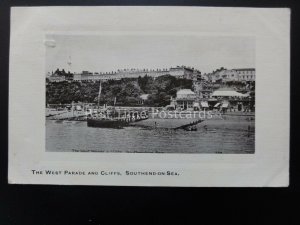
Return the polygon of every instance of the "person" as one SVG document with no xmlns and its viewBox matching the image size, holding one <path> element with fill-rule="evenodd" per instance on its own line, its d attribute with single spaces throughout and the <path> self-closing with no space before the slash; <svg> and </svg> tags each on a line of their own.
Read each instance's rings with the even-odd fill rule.
<svg viewBox="0 0 300 225">
<path fill-rule="evenodd" d="M 197 131 L 197 128 L 194 124 L 191 129 L 193 131 Z"/>
<path fill-rule="evenodd" d="M 250 125 L 248 125 L 248 132 L 247 137 L 250 137 Z"/>
<path fill-rule="evenodd" d="M 223 107 L 222 110 L 223 114 L 225 114 L 226 109 Z"/>
</svg>

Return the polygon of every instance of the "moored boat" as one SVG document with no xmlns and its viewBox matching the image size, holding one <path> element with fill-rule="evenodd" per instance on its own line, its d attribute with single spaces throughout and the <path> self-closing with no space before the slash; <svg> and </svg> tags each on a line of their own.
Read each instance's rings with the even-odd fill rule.
<svg viewBox="0 0 300 225">
<path fill-rule="evenodd" d="M 137 111 L 135 112 L 129 112 L 129 113 L 117 111 L 115 110 L 116 97 L 114 101 L 114 106 L 110 109 L 108 111 L 108 108 L 101 110 L 96 110 L 96 113 L 93 115 L 89 115 L 87 119 L 87 125 L 88 127 L 109 128 L 113 128 L 120 129 L 126 126 L 131 126 L 132 123 L 147 119 L 148 119 L 148 115 L 142 115 L 142 112 Z M 100 81 L 98 100 L 98 109 L 99 107 L 99 102 L 101 94 L 101 83 Z"/>
<path fill-rule="evenodd" d="M 118 119 L 114 119 L 98 118 L 88 118 L 87 121 L 87 126 L 90 127 L 108 128 L 113 128 L 120 129 L 129 124 L 127 121 Z"/>
<path fill-rule="evenodd" d="M 145 118 L 134 119 L 116 118 L 87 118 L 87 126 L 89 127 L 108 128 L 114 128 L 119 129 L 123 128 L 127 126 L 131 126 L 133 122 L 139 122 L 139 121 L 148 119 L 148 117 L 143 117 Z"/>
</svg>

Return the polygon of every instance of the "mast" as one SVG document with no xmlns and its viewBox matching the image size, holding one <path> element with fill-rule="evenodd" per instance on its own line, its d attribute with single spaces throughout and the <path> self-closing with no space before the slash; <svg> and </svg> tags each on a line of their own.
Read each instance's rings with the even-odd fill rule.
<svg viewBox="0 0 300 225">
<path fill-rule="evenodd" d="M 98 107 L 99 109 L 99 105 L 101 93 L 102 85 L 101 86 L 101 81 L 100 79 L 100 83 L 98 97 Z"/>
<path fill-rule="evenodd" d="M 116 96 L 114 99 L 114 107 L 116 103 Z"/>
<path fill-rule="evenodd" d="M 72 63 L 71 56 L 69 56 L 69 59 L 67 63 L 68 65 L 68 70 L 71 74 L 71 69 Z"/>
</svg>

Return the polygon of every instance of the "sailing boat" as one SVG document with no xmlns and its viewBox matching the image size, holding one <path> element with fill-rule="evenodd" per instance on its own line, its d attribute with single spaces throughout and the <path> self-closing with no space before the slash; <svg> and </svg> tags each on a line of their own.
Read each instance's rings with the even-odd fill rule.
<svg viewBox="0 0 300 225">
<path fill-rule="evenodd" d="M 111 118 L 108 113 L 107 111 L 106 114 L 107 115 L 102 115 L 100 118 L 99 116 L 87 118 L 87 126 L 90 127 L 109 128 L 115 128 L 120 129 L 129 124 L 129 123 L 130 122 L 125 119 L 117 117 L 112 116 Z M 98 97 L 98 109 L 100 105 L 100 100 L 102 88 L 101 80 L 100 82 Z M 116 97 L 114 100 L 114 106 L 116 102 Z M 115 108 L 114 111 L 115 113 Z"/>
<path fill-rule="evenodd" d="M 130 125 L 133 122 L 137 122 L 143 120 L 148 119 L 148 116 L 141 116 L 140 112 L 132 112 L 126 115 L 126 113 L 121 117 L 120 118 L 121 115 L 117 113 L 115 109 L 116 101 L 116 96 L 114 99 L 114 105 L 111 112 L 107 110 L 101 114 L 103 115 L 99 117 L 99 116 L 87 118 L 87 126 L 91 127 L 108 128 L 115 128 L 120 129 Z M 101 80 L 100 83 L 98 97 L 98 108 L 99 108 L 101 93 L 102 89 Z"/>
</svg>

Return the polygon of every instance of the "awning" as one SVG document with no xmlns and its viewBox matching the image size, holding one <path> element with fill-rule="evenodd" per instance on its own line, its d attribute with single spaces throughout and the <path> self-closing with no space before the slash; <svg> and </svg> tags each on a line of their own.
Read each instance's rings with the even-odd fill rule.
<svg viewBox="0 0 300 225">
<path fill-rule="evenodd" d="M 212 95 L 212 97 L 248 97 L 248 95 L 247 94 L 243 94 L 235 91 L 229 90 L 216 90 L 218 91 L 214 91 Z"/>
<path fill-rule="evenodd" d="M 223 103 L 222 106 L 222 108 L 227 108 L 228 107 L 228 103 Z"/>
<path fill-rule="evenodd" d="M 217 103 L 214 107 L 218 107 L 220 104 L 221 103 Z"/>
<path fill-rule="evenodd" d="M 139 96 L 141 97 L 140 98 L 143 100 L 147 100 L 149 96 L 149 94 L 143 94 Z"/>
<path fill-rule="evenodd" d="M 173 105 L 167 105 L 166 108 L 174 108 L 175 110 L 175 105 L 171 104 Z"/>
<path fill-rule="evenodd" d="M 209 107 L 207 102 L 202 101 L 201 104 L 202 107 L 207 108 Z"/>
<path fill-rule="evenodd" d="M 195 102 L 193 105 L 193 107 L 197 107 L 200 108 L 200 106 L 198 102 Z"/>
</svg>

